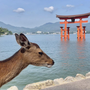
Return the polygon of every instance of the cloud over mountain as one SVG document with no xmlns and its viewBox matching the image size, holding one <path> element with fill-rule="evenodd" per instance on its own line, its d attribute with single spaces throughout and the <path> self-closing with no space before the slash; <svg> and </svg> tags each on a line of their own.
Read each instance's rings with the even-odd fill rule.
<svg viewBox="0 0 90 90">
<path fill-rule="evenodd" d="M 72 5 L 67 4 L 66 7 L 73 8 L 71 7 L 75 7 L 76 6 Z"/>
<path fill-rule="evenodd" d="M 48 12 L 53 12 L 54 11 L 54 7 L 52 6 L 48 7 L 45 7 L 44 10 Z"/>
<path fill-rule="evenodd" d="M 26 11 L 22 8 L 16 8 L 18 9 L 12 11 L 19 13 L 25 12 Z"/>
</svg>

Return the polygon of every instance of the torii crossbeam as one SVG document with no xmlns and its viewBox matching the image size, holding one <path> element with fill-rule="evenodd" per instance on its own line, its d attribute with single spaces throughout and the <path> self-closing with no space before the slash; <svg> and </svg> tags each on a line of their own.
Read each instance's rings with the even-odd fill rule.
<svg viewBox="0 0 90 90">
<path fill-rule="evenodd" d="M 72 15 L 65 15 L 67 16 L 63 15 L 56 15 L 56 17 L 57 17 L 61 20 L 66 20 L 64 22 L 60 22 L 60 24 L 65 24 L 64 29 L 62 28 L 64 27 L 60 27 L 61 29 L 61 38 L 63 38 L 64 37 L 66 40 L 67 36 L 69 40 L 69 27 L 67 27 L 67 24 L 76 23 L 80 23 L 80 26 L 77 26 L 77 38 L 79 39 L 83 39 L 84 38 L 85 40 L 85 27 L 86 26 L 82 27 L 82 23 L 86 23 L 89 21 L 87 20 L 83 20 L 85 21 L 81 20 L 84 18 L 88 18 L 89 15 L 90 17 L 90 13 L 86 13 L 86 14 Z M 79 21 L 75 21 L 75 19 L 79 19 Z M 71 19 L 71 21 L 66 21 L 69 19 Z M 63 31 L 64 31 L 64 35 L 63 36 Z"/>
</svg>

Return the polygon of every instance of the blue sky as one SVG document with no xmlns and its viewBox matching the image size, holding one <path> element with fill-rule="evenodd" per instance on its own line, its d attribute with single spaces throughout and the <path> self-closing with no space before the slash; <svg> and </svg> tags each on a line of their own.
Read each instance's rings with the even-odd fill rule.
<svg viewBox="0 0 90 90">
<path fill-rule="evenodd" d="M 0 0 L 0 21 L 5 22 L 3 23 L 9 24 L 15 26 L 22 27 L 26 27 L 30 28 L 37 27 L 46 23 L 51 22 L 53 23 L 61 21 L 57 18 L 56 19 L 56 14 L 59 15 L 68 15 L 81 14 L 90 12 L 90 0 Z M 88 19 L 89 23 L 90 21 L 90 16 Z"/>
</svg>

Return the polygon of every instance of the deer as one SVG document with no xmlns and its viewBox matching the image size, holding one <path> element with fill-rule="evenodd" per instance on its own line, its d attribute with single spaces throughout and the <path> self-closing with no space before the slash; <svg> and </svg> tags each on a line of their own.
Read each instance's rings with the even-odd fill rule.
<svg viewBox="0 0 90 90">
<path fill-rule="evenodd" d="M 41 50 L 38 44 L 30 42 L 29 41 L 26 36 L 22 33 L 19 34 L 15 33 L 16 40 L 17 42 L 21 47 L 17 52 L 10 57 L 6 59 L 1 61 L 0 59 L 0 87 L 4 85 L 5 84 L 10 81 L 18 75 L 19 75 L 21 71 L 29 65 L 42 66 L 48 67 L 49 68 L 54 65 L 54 61 L 46 54 L 42 51 L 44 50 Z"/>
</svg>

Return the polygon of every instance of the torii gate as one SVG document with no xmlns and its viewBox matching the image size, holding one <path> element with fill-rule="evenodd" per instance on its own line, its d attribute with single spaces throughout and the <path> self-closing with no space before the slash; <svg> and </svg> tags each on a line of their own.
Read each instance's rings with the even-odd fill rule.
<svg viewBox="0 0 90 90">
<path fill-rule="evenodd" d="M 65 24 L 64 29 L 62 28 L 64 27 L 60 27 L 61 29 L 61 40 L 64 36 L 64 39 L 68 38 L 69 40 L 69 28 L 71 27 L 67 27 L 67 24 L 76 23 L 80 23 L 80 26 L 77 26 L 77 39 L 83 39 L 84 38 L 85 40 L 85 26 L 82 27 L 82 23 L 86 23 L 89 21 L 87 20 L 83 21 L 82 19 L 84 18 L 88 18 L 88 17 L 90 14 L 90 13 L 86 13 L 86 14 L 72 15 L 66 15 L 68 16 L 61 15 L 57 15 L 55 16 L 62 20 L 65 20 L 64 22 L 60 22 L 60 24 Z M 67 19 L 71 19 L 71 22 L 66 20 L 69 20 Z M 79 19 L 79 21 L 75 21 L 75 19 Z M 64 30 L 64 34 L 63 36 L 63 32 Z"/>
</svg>

